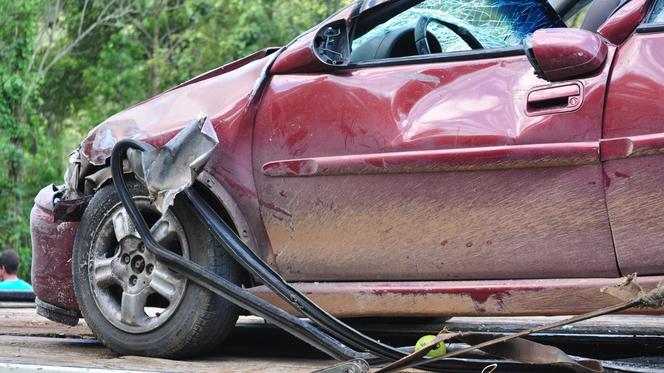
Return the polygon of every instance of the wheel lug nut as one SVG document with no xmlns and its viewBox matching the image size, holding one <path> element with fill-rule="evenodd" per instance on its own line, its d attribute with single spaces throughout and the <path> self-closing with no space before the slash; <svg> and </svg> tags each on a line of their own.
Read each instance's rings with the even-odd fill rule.
<svg viewBox="0 0 664 373">
<path fill-rule="evenodd" d="M 126 264 L 129 264 L 130 260 L 130 256 L 128 254 L 124 254 L 122 257 L 122 261 Z"/>
<path fill-rule="evenodd" d="M 129 279 L 129 282 L 131 286 L 135 286 L 137 282 L 137 277 L 132 275 Z"/>
<path fill-rule="evenodd" d="M 145 248 L 143 243 L 139 243 L 138 246 L 138 251 L 142 253 L 142 251 L 143 253 Z"/>
<path fill-rule="evenodd" d="M 153 271 L 154 267 L 152 264 L 148 264 L 146 268 L 146 272 L 149 276 Z"/>
</svg>

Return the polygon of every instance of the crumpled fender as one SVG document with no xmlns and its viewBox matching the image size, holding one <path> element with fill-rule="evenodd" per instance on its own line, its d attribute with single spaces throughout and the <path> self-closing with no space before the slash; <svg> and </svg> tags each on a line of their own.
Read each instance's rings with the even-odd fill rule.
<svg viewBox="0 0 664 373">
<path fill-rule="evenodd" d="M 223 72 L 212 70 L 182 85 L 110 117 L 90 132 L 81 144 L 80 155 L 100 170 L 93 175 L 79 175 L 84 178 L 94 177 L 98 186 L 110 177 L 110 168 L 101 166 L 105 165 L 115 144 L 120 140 L 130 138 L 145 142 L 157 148 L 161 147 L 195 119 L 205 115 L 209 118 L 219 141 L 218 145 L 211 155 L 199 178 L 216 196 L 227 211 L 241 238 L 266 261 L 273 263 L 265 230 L 258 213 L 259 203 L 254 180 L 252 158 L 253 132 L 256 111 L 253 105 L 258 105 L 261 92 L 267 82 L 269 68 L 279 53 L 270 54 L 271 50 L 267 50 L 253 60 L 245 59 L 245 63 Z"/>
<path fill-rule="evenodd" d="M 147 142 L 156 147 L 162 146 L 190 122 L 202 114 L 208 115 L 218 135 L 221 127 L 230 126 L 236 123 L 247 105 L 264 68 L 269 60 L 268 55 L 275 50 L 270 48 L 255 53 L 249 56 L 198 76 L 172 89 L 112 116 L 90 131 L 81 143 L 81 151 L 91 164 L 99 166 L 105 164 L 111 153 L 113 146 L 121 139 L 130 138 Z"/>
</svg>

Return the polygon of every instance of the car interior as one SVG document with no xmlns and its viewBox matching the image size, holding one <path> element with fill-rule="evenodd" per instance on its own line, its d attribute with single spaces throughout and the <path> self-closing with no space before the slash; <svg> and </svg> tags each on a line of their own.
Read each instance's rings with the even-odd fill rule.
<svg viewBox="0 0 664 373">
<path fill-rule="evenodd" d="M 369 38 L 365 36 L 361 42 L 357 42 L 359 36 L 368 35 L 371 28 L 376 27 L 409 8 L 402 7 L 396 10 L 391 10 L 390 17 L 375 15 L 370 15 L 368 21 L 361 25 L 355 32 L 356 41 L 350 59 L 352 63 L 375 60 L 448 52 L 437 36 L 430 31 L 432 27 L 424 26 L 424 31 L 417 29 L 422 27 L 423 22 L 411 23 L 405 26 L 390 29 Z M 558 14 L 564 23 L 560 27 L 578 27 L 586 30 L 595 31 L 614 13 L 630 0 L 549 0 L 549 4 Z M 445 21 L 435 20 L 438 24 L 446 27 L 465 42 L 470 35 L 472 39 L 473 30 L 469 30 L 460 25 L 455 25 Z M 467 43 L 467 50 L 491 48 L 496 46 L 484 46 L 480 44 Z M 422 40 L 426 33 L 426 44 L 429 48 L 421 48 Z M 366 26 L 371 23 L 373 27 Z"/>
</svg>

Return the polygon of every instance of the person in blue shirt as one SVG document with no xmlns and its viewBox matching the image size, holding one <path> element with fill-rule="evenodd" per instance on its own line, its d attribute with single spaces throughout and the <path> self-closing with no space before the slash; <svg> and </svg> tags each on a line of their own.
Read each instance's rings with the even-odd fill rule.
<svg viewBox="0 0 664 373">
<path fill-rule="evenodd" d="M 32 285 L 17 277 L 17 273 L 19 265 L 19 256 L 14 250 L 8 250 L 1 253 L 0 256 L 0 291 L 32 291 Z"/>
</svg>

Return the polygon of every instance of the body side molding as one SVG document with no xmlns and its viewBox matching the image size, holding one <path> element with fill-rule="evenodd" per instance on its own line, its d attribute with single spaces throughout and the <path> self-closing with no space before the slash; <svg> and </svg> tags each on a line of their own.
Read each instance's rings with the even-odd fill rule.
<svg viewBox="0 0 664 373">
<path fill-rule="evenodd" d="M 653 134 L 605 139 L 600 141 L 600 157 L 602 161 L 617 159 L 630 158 L 652 155 L 664 154 L 664 133 L 657 133 Z"/>
<path fill-rule="evenodd" d="M 261 170 L 265 175 L 275 177 L 321 176 L 346 175 L 437 172 L 450 172 L 554 167 L 577 166 L 599 163 L 599 142 L 575 142 L 573 143 L 563 143 L 528 145 L 516 145 L 436 150 L 381 153 L 319 157 L 275 161 L 264 164 Z"/>
</svg>

